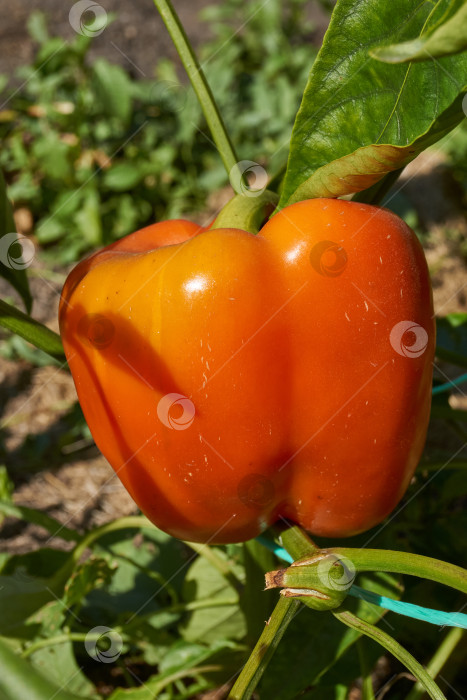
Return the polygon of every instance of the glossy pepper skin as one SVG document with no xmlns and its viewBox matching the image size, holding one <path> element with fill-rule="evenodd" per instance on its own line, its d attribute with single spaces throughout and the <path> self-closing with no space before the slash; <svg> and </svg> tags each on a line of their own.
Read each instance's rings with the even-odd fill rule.
<svg viewBox="0 0 467 700">
<path fill-rule="evenodd" d="M 63 289 L 60 311 L 61 336 L 83 410 L 95 441 L 143 512 L 161 529 L 179 538 L 207 542 L 236 542 L 251 539 L 282 516 L 318 536 L 341 537 L 357 534 L 381 522 L 394 508 L 406 490 L 423 449 L 429 416 L 435 333 L 430 282 L 422 247 L 405 223 L 388 210 L 343 200 L 315 199 L 293 204 L 272 217 L 257 236 L 238 229 L 205 230 L 180 220 L 156 224 L 131 235 L 84 260 L 71 273 Z"/>
</svg>

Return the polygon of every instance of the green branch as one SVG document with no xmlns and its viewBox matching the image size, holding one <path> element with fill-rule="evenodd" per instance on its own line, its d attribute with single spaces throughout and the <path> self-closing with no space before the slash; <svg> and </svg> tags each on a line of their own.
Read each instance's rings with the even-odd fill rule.
<svg viewBox="0 0 467 700">
<path fill-rule="evenodd" d="M 227 172 L 230 177 L 232 169 L 237 168 L 238 159 L 211 90 L 183 27 L 170 0 L 153 0 L 163 20 L 182 62 L 201 106 L 212 136 Z M 239 180 L 243 176 L 239 172 Z"/>
<path fill-rule="evenodd" d="M 2 300 L 0 300 L 0 325 L 23 338 L 48 354 L 55 359 L 63 363 L 65 359 L 62 343 L 59 335 L 51 330 L 41 323 Z"/>
<path fill-rule="evenodd" d="M 445 696 L 421 664 L 401 645 L 389 635 L 373 625 L 362 620 L 346 610 L 340 611 L 332 611 L 332 614 L 341 622 L 358 632 L 367 636 L 377 642 L 404 664 L 409 671 L 414 675 L 433 700 L 446 700 Z"/>
</svg>

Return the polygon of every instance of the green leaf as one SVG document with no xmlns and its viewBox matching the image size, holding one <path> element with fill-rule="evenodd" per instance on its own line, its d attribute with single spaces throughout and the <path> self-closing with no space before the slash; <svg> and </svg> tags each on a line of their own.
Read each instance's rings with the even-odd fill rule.
<svg viewBox="0 0 467 700">
<path fill-rule="evenodd" d="M 58 334 L 52 331 L 42 324 L 0 299 L 0 325 L 14 333 L 19 335 L 31 343 L 36 347 L 42 350 L 61 362 L 65 362 L 65 357 L 60 337 Z"/>
<path fill-rule="evenodd" d="M 104 59 L 97 59 L 93 65 L 93 72 L 96 83 L 96 92 L 103 113 L 111 117 L 117 117 L 125 123 L 129 120 L 132 106 L 131 93 L 131 84 L 127 73 L 119 66 L 111 64 Z"/>
<path fill-rule="evenodd" d="M 80 700 L 80 697 L 57 686 L 47 678 L 34 669 L 32 665 L 15 654 L 5 639 L 0 638 L 0 666 L 2 670 L 0 677 L 0 700 L 18 700 L 22 699 L 33 700 L 75 700 Z"/>
<path fill-rule="evenodd" d="M 44 528 L 53 536 L 58 536 L 67 541 L 78 541 L 82 538 L 79 533 L 63 525 L 57 520 L 46 513 L 39 510 L 13 504 L 8 500 L 6 500 L 1 488 L 0 489 L 1 498 L 0 503 L 0 513 L 8 517 L 17 518 Z"/>
<path fill-rule="evenodd" d="M 166 612 L 162 607 L 178 601 L 177 597 L 185 573 L 186 547 L 180 542 L 153 527 L 141 531 L 142 536 L 136 535 L 134 529 L 119 531 L 104 536 L 94 545 L 93 551 L 100 556 L 110 552 L 112 559 L 118 561 L 118 566 L 105 590 L 95 589 L 89 594 L 88 605 L 94 617 L 106 618 L 110 622 L 123 613 L 128 621 L 125 630 L 134 629 L 138 631 L 142 623 L 141 618 L 145 618 L 155 627 L 161 628 L 179 619 L 180 613 Z"/>
<path fill-rule="evenodd" d="M 84 599 L 92 590 L 109 584 L 116 570 L 117 565 L 115 561 L 112 565 L 105 559 L 91 555 L 89 559 L 78 565 L 66 583 L 63 598 L 63 602 L 66 607 L 70 608 L 75 605 L 79 605 L 83 603 Z"/>
<path fill-rule="evenodd" d="M 11 497 L 14 490 L 14 485 L 10 478 L 7 470 L 5 466 L 1 464 L 0 469 L 0 515 L 2 512 L 1 504 L 3 500 L 8 506 L 11 505 Z"/>
<path fill-rule="evenodd" d="M 193 642 L 200 640 L 209 643 L 223 638 L 238 639 L 244 638 L 247 630 L 245 618 L 238 605 L 228 605 L 220 607 L 206 608 L 193 611 L 180 631 L 185 640 Z M 204 557 L 198 557 L 191 566 L 186 576 L 183 591 L 183 597 L 186 602 L 199 601 L 207 598 L 217 600 L 236 598 L 237 593 L 235 589 L 218 570 L 213 567 Z M 219 557 L 227 561 L 227 557 L 222 550 L 218 549 L 216 553 Z M 234 567 L 234 571 L 241 572 L 240 567 Z"/>
<path fill-rule="evenodd" d="M 40 44 L 45 43 L 49 37 L 46 20 L 44 13 L 39 11 L 32 11 L 28 18 L 27 25 L 28 33 L 32 39 Z"/>
<path fill-rule="evenodd" d="M 127 162 L 119 163 L 106 172 L 103 181 L 104 186 L 113 191 L 123 191 L 128 190 L 134 187 L 144 178 L 147 173 L 147 169 L 143 164 Z"/>
<path fill-rule="evenodd" d="M 209 647 L 199 644 L 187 643 L 180 639 L 170 650 L 159 666 L 160 673 L 151 677 L 144 685 L 138 688 L 126 690 L 120 689 L 115 690 L 108 700 L 154 700 L 162 691 L 166 687 L 175 680 L 181 678 L 199 676 L 204 667 L 207 671 L 211 666 L 206 667 L 204 663 L 226 648 L 230 650 L 236 646 L 229 641 L 221 641 L 213 644 Z"/>
<path fill-rule="evenodd" d="M 370 55 L 378 60 L 388 63 L 401 63 L 411 61 L 420 61 L 455 54 L 467 49 L 467 5 L 464 0 L 457 0 L 453 5 L 444 22 L 430 32 L 422 35 L 412 40 L 370 50 Z M 460 3 L 461 7 L 457 8 Z"/>
<path fill-rule="evenodd" d="M 81 208 L 75 216 L 75 221 L 78 229 L 81 235 L 87 243 L 89 247 L 96 247 L 102 243 L 102 225 L 99 193 L 94 188 L 88 191 Z"/>
<path fill-rule="evenodd" d="M 31 665 L 48 678 L 48 680 L 58 687 L 66 688 L 70 692 L 85 696 L 93 694 L 94 686 L 87 678 L 78 664 L 74 653 L 72 641 L 67 640 L 57 644 L 49 645 L 31 652 L 30 659 Z M 61 633 L 67 614 L 67 609 L 62 600 L 57 601 L 53 600 L 43 607 L 28 621 L 30 625 L 40 625 L 40 637 L 45 639 L 53 637 Z"/>
<path fill-rule="evenodd" d="M 312 68 L 293 130 L 289 160 L 279 207 L 307 198 L 322 196 L 341 196 L 361 191 L 373 185 L 387 174 L 404 166 L 420 152 L 449 132 L 465 117 L 462 107 L 462 97 L 466 90 L 467 56 L 461 55 L 417 64 L 394 66 L 375 61 L 368 57 L 368 46 L 384 39 L 398 41 L 419 33 L 424 26 L 435 26 L 450 0 L 440 0 L 433 12 L 431 3 L 414 0 L 338 0 L 320 52 Z"/>
<path fill-rule="evenodd" d="M 40 164 L 41 170 L 53 181 L 70 181 L 73 170 L 73 166 L 70 146 L 62 141 L 59 134 L 54 132 L 50 132 L 39 138 L 33 143 L 32 152 L 34 156 Z"/>
<path fill-rule="evenodd" d="M 30 255 L 30 250 L 23 250 L 23 245 L 20 250 L 16 251 L 15 238 L 16 227 L 13 216 L 13 211 L 6 193 L 6 186 L 3 174 L 0 169 L 0 276 L 12 285 L 20 295 L 28 312 L 31 310 L 32 302 L 26 270 Z M 28 248 L 30 245 L 29 239 L 21 238 L 28 241 Z M 26 253 L 28 253 L 28 260 L 26 260 Z"/>
<path fill-rule="evenodd" d="M 47 581 L 31 576 L 20 568 L 10 576 L 0 575 L 0 602 L 2 613 L 0 620 L 0 632 L 9 636 L 15 636 L 19 631 L 27 618 L 36 611 L 54 598 Z"/>
<path fill-rule="evenodd" d="M 450 314 L 449 316 L 436 319 L 437 341 L 437 346 L 436 353 L 439 358 L 448 361 L 463 367 L 467 367 L 467 317 L 461 314 L 457 315 Z"/>
</svg>

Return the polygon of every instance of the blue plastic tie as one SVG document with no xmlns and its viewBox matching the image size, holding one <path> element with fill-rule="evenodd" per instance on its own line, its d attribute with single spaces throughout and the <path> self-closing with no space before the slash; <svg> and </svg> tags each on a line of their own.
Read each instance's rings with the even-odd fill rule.
<svg viewBox="0 0 467 700">
<path fill-rule="evenodd" d="M 440 626 L 449 626 L 467 629 L 467 615 L 459 612 L 453 613 L 436 610 L 392 599 L 372 592 L 353 584 L 348 591 L 349 595 L 402 615 L 434 624 Z M 286 562 L 293 563 L 293 559 L 287 551 L 263 535 L 259 535 L 256 539 L 264 546 Z"/>
<path fill-rule="evenodd" d="M 449 382 L 438 385 L 432 388 L 432 395 L 436 395 L 450 390 L 454 387 L 456 387 L 463 383 L 467 382 L 467 373 L 466 373 L 454 379 L 449 381 Z"/>
</svg>

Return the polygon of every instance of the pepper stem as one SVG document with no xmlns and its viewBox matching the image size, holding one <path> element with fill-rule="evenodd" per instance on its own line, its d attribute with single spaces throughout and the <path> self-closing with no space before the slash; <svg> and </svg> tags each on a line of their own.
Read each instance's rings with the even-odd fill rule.
<svg viewBox="0 0 467 700">
<path fill-rule="evenodd" d="M 268 190 L 266 190 L 257 196 L 252 196 L 247 193 L 235 195 L 222 209 L 210 229 L 231 228 L 240 229 L 254 234 L 258 233 L 264 222 L 273 211 L 279 198 L 277 194 Z"/>
</svg>

